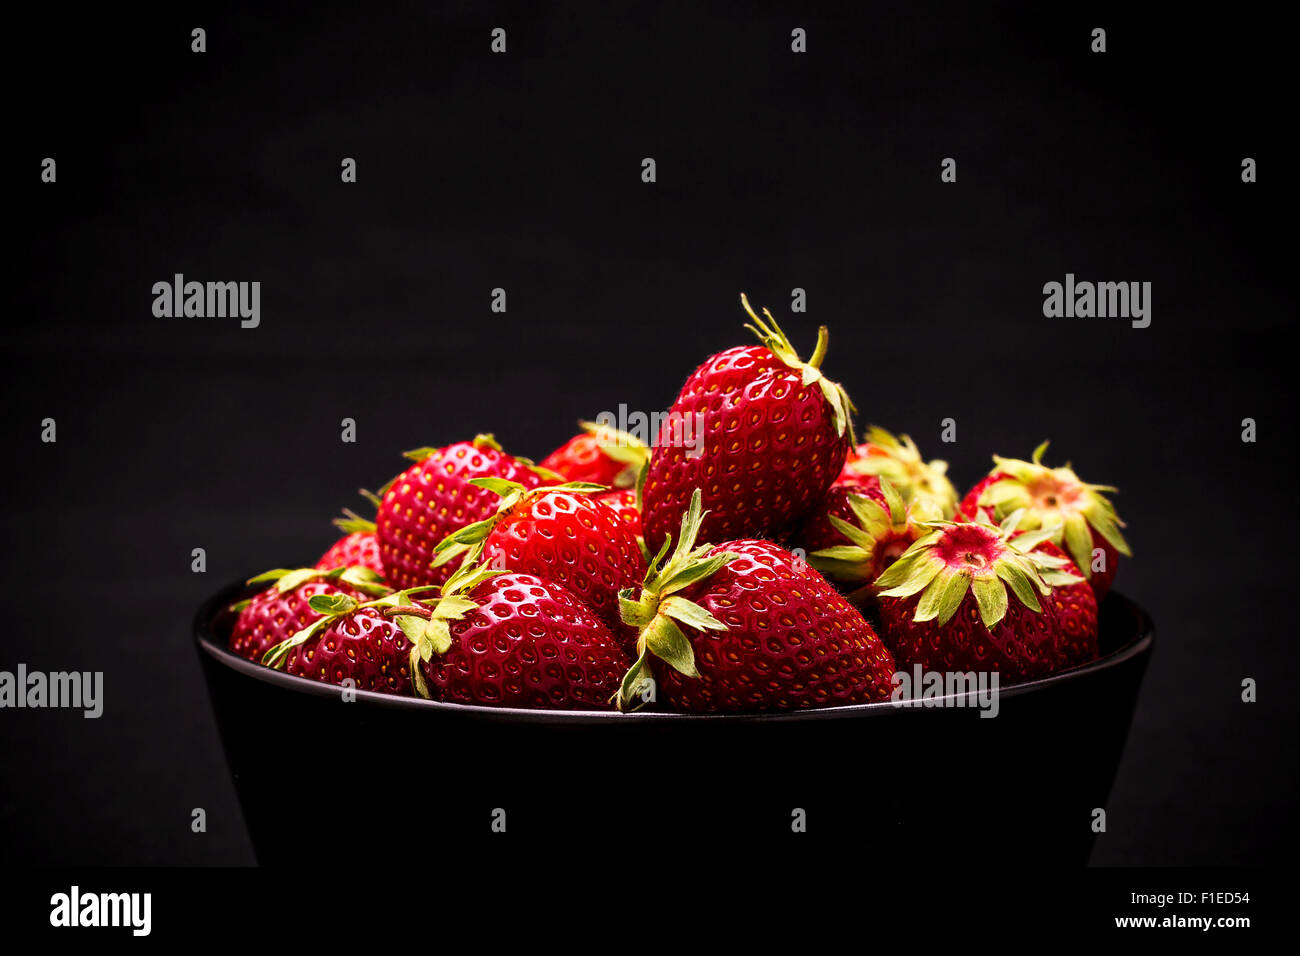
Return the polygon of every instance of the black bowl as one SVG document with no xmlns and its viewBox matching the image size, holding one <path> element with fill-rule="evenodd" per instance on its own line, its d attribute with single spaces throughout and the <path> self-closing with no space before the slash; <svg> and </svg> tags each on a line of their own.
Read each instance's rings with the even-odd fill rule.
<svg viewBox="0 0 1300 956">
<path fill-rule="evenodd" d="M 569 846 L 609 840 L 653 843 L 668 834 L 694 842 L 789 840 L 826 841 L 862 860 L 894 857 L 898 845 L 929 849 L 948 860 L 995 851 L 1001 860 L 1083 864 L 1092 848 L 1094 808 L 1105 808 L 1154 638 L 1151 620 L 1134 603 L 1112 592 L 1100 606 L 1100 660 L 1046 678 L 1000 689 L 997 716 L 988 720 L 971 707 L 900 708 L 889 702 L 780 713 L 706 716 L 664 713 L 564 712 L 466 706 L 359 691 L 348 702 L 338 687 L 284 674 L 240 658 L 226 649 L 233 617 L 226 608 L 249 592 L 240 582 L 224 589 L 200 607 L 194 624 L 199 653 L 225 751 L 255 851 L 261 863 L 334 861 L 351 848 L 408 860 L 414 833 L 426 832 L 439 847 L 491 839 L 501 823 L 516 837 Z"/>
</svg>

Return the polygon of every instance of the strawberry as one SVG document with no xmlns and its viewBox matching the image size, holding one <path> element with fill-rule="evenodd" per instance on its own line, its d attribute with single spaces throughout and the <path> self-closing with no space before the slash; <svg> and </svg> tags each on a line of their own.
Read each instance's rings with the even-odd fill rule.
<svg viewBox="0 0 1300 956">
<path fill-rule="evenodd" d="M 1060 468 L 1048 468 L 1040 462 L 1049 443 L 1044 442 L 1034 451 L 1031 462 L 994 456 L 995 466 L 987 477 L 973 487 L 960 504 L 960 514 L 971 519 L 980 510 L 987 510 L 995 522 L 1014 512 L 1021 512 L 1018 530 L 1031 531 L 1046 527 L 1056 527 L 1051 541 L 1062 546 L 1089 581 L 1099 602 L 1109 592 L 1117 571 L 1119 555 L 1131 557 L 1132 553 L 1120 530 L 1125 525 L 1104 493 L 1117 491 L 1112 487 L 1081 482 L 1069 464 Z"/>
<path fill-rule="evenodd" d="M 650 450 L 643 442 L 631 435 L 604 424 L 589 422 L 579 422 L 583 430 L 540 462 L 539 467 L 555 472 L 569 482 L 595 483 L 621 489 L 634 487 L 638 469 L 649 456 Z"/>
<path fill-rule="evenodd" d="M 473 478 L 492 477 L 518 482 L 529 489 L 555 482 L 553 477 L 536 469 L 529 461 L 506 454 L 490 435 L 479 435 L 471 442 L 460 442 L 439 449 L 423 448 L 405 454 L 416 462 L 384 488 L 376 520 L 376 530 L 386 580 L 396 589 L 445 583 L 455 567 L 431 565 L 434 547 L 451 533 L 496 513 L 497 495 L 470 482 Z"/>
<path fill-rule="evenodd" d="M 1081 570 L 1062 549 L 1050 540 L 1043 540 L 1034 549 L 1062 561 L 1060 571 L 1079 579 L 1075 584 L 1057 584 L 1050 599 L 1055 608 L 1063 631 L 1083 644 L 1085 660 L 1095 659 L 1099 653 L 1097 641 L 1099 632 L 1098 601 L 1089 582 L 1085 580 Z"/>
<path fill-rule="evenodd" d="M 625 622 L 638 627 L 637 660 L 623 680 L 617 703 L 624 709 L 646 695 L 647 679 L 654 675 L 670 707 L 694 713 L 806 708 L 889 699 L 892 692 L 893 658 L 863 615 L 807 564 L 771 541 L 744 539 L 694 547 L 703 519 L 701 492 L 696 491 L 682 520 L 681 535 L 670 558 L 665 544 L 650 566 L 642 590 L 628 589 L 621 596 Z"/>
<path fill-rule="evenodd" d="M 828 490 L 821 503 L 804 521 L 794 539 L 808 554 L 808 562 L 831 580 L 854 589 L 849 597 L 864 603 L 873 603 L 874 581 L 923 533 L 914 516 L 890 481 L 866 475 L 857 483 L 837 483 Z"/>
<path fill-rule="evenodd" d="M 354 689 L 409 696 L 412 692 L 410 653 L 411 645 L 402 628 L 377 606 L 362 605 L 345 595 L 329 595 L 312 598 L 312 609 L 323 613 L 319 619 L 288 640 L 267 651 L 262 662 L 293 675 L 335 684 L 350 680 Z"/>
<path fill-rule="evenodd" d="M 826 379 L 819 370 L 828 343 L 826 327 L 821 327 L 816 349 L 809 363 L 803 363 L 780 328 L 765 309 L 766 322 L 754 314 L 743 294 L 742 304 L 756 324 L 747 327 L 756 334 L 763 345 L 732 348 L 712 356 L 687 379 L 658 434 L 642 490 L 643 527 L 646 544 L 655 551 L 673 532 L 688 508 L 693 491 L 701 489 L 708 511 L 700 533 L 706 541 L 769 536 L 784 531 L 814 506 L 839 473 L 852 442 L 850 414 L 853 407 L 842 387 Z"/>
<path fill-rule="evenodd" d="M 594 498 L 612 509 L 638 541 L 642 538 L 642 520 L 636 492 L 630 489 L 613 489 L 595 494 Z"/>
<path fill-rule="evenodd" d="M 915 507 L 918 518 L 948 519 L 953 517 L 957 504 L 957 492 L 946 476 L 947 463 L 941 460 L 924 461 L 917 446 L 909 436 L 896 437 L 882 428 L 873 425 L 867 432 L 867 441 L 850 451 L 837 482 L 851 484 L 869 477 L 884 477 L 898 490 L 905 504 Z"/>
<path fill-rule="evenodd" d="M 875 582 L 883 636 L 903 669 L 916 665 L 938 672 L 998 671 L 1004 680 L 1020 682 L 1094 659 L 1097 653 L 1095 601 L 1067 557 L 1041 547 L 1052 535 L 1050 528 L 1018 535 L 1013 529 L 1022 515 L 1015 513 L 997 527 L 981 514 L 976 522 L 929 522 L 927 531 Z"/>
<path fill-rule="evenodd" d="M 418 642 L 427 624 L 424 619 L 402 615 L 410 609 L 423 616 L 423 608 L 412 608 L 416 593 L 432 589 L 428 586 L 395 592 L 385 587 L 377 589 L 382 596 L 364 603 L 346 594 L 317 595 L 311 598 L 309 605 L 318 618 L 266 651 L 261 662 L 293 675 L 336 685 L 349 681 L 354 689 L 409 697 L 423 683 L 418 671 Z M 443 616 L 455 616 L 461 608 L 449 603 Z"/>
<path fill-rule="evenodd" d="M 233 605 L 231 610 L 238 612 L 229 643 L 231 651 L 250 660 L 259 660 L 267 650 L 318 619 L 321 615 L 310 607 L 310 600 L 318 596 L 344 595 L 357 598 L 363 591 L 380 594 L 384 590 L 373 572 L 365 568 L 339 568 L 327 571 L 314 569 L 276 569 L 250 579 L 248 585 L 267 583 L 271 585 L 253 597 Z"/>
<path fill-rule="evenodd" d="M 440 701 L 474 705 L 564 709 L 594 709 L 607 707 L 631 661 L 618 640 L 582 600 L 560 584 L 527 574 L 494 572 L 486 566 L 472 570 L 467 563 L 457 574 L 464 582 L 449 581 L 450 590 L 427 611 L 426 632 L 417 633 L 416 617 L 422 606 L 395 609 L 407 621 L 408 633 L 415 634 L 420 690 Z M 449 601 L 453 606 L 449 612 L 442 610 Z"/>
<path fill-rule="evenodd" d="M 372 526 L 370 531 L 359 530 L 349 533 L 334 543 L 319 559 L 315 567 L 322 570 L 328 570 L 339 567 L 359 566 L 367 568 L 382 576 L 383 569 L 378 540 Z"/>
<path fill-rule="evenodd" d="M 577 483 L 530 489 L 520 484 L 495 478 L 472 479 L 472 483 L 500 494 L 499 511 L 487 518 L 453 533 L 435 548 L 438 559 L 470 549 L 464 563 L 477 563 L 481 555 L 491 568 L 527 574 L 561 585 L 585 602 L 610 629 L 631 639 L 619 615 L 618 592 L 639 583 L 647 569 L 640 544 L 619 514 L 589 493 L 606 489 L 600 485 Z"/>
</svg>

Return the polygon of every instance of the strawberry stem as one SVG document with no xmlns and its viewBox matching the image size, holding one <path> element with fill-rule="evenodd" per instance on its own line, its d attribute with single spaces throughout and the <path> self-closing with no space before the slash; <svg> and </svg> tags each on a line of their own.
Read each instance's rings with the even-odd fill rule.
<svg viewBox="0 0 1300 956">
<path fill-rule="evenodd" d="M 425 620 L 432 620 L 432 613 L 429 609 L 416 605 L 390 605 L 380 608 L 381 614 L 389 617 L 399 615 L 406 615 L 419 617 Z"/>
<path fill-rule="evenodd" d="M 818 369 L 824 359 L 828 349 L 828 343 L 829 335 L 827 326 L 824 325 L 819 327 L 818 337 L 814 352 L 807 364 L 809 366 L 813 368 Z"/>
</svg>

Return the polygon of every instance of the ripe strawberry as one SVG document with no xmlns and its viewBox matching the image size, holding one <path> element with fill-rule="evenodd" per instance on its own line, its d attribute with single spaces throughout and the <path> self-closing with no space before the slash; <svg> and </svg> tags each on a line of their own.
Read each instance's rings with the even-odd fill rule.
<svg viewBox="0 0 1300 956">
<path fill-rule="evenodd" d="M 564 587 L 585 602 L 608 627 L 632 640 L 621 620 L 618 601 L 619 590 L 640 584 L 647 566 L 637 539 L 614 509 L 591 496 L 590 492 L 606 490 L 601 485 L 576 483 L 532 489 L 499 478 L 473 479 L 473 483 L 501 494 L 498 512 L 451 535 L 434 549 L 440 555 L 471 548 L 465 563 L 477 563 L 480 556 L 494 569 L 529 574 Z"/>
<path fill-rule="evenodd" d="M 1034 550 L 1061 560 L 1062 564 L 1059 570 L 1078 579 L 1076 583 L 1056 585 L 1049 600 L 1054 606 L 1063 630 L 1083 646 L 1085 660 L 1095 659 L 1099 654 L 1098 643 L 1099 629 L 1098 602 L 1090 584 L 1083 576 L 1079 568 L 1064 551 L 1049 539 L 1038 544 Z"/>
<path fill-rule="evenodd" d="M 350 678 L 354 689 L 409 696 L 412 692 L 410 653 L 411 645 L 401 627 L 378 607 L 362 605 L 343 595 L 315 597 L 312 609 L 328 612 L 300 634 L 301 640 L 290 639 L 267 652 L 263 663 L 282 668 L 290 674 L 336 685 Z"/>
<path fill-rule="evenodd" d="M 447 580 L 455 566 L 432 566 L 434 547 L 451 533 L 496 513 L 497 495 L 470 482 L 473 478 L 494 477 L 517 482 L 530 489 L 555 481 L 537 470 L 528 460 L 507 455 L 490 435 L 480 435 L 471 442 L 459 442 L 440 449 L 423 448 L 406 454 L 417 462 L 390 482 L 383 491 L 376 522 L 385 579 L 396 589 L 441 584 Z"/>
<path fill-rule="evenodd" d="M 981 515 L 977 522 L 931 522 L 927 532 L 876 581 L 883 636 L 902 669 L 918 664 L 931 672 L 998 671 L 1004 680 L 1023 681 L 1089 661 L 1097 656 L 1095 603 L 1088 602 L 1076 586 L 1084 584 L 1067 558 L 1040 547 L 1051 535 L 1051 529 L 1015 534 L 1016 513 L 998 528 Z"/>
<path fill-rule="evenodd" d="M 1104 493 L 1117 491 L 1113 487 L 1087 484 L 1081 481 L 1069 465 L 1052 469 L 1041 464 L 1048 443 L 1044 442 L 1034 452 L 1030 462 L 994 456 L 995 468 L 964 497 L 959 510 L 964 517 L 971 518 L 980 510 L 987 510 L 994 521 L 1002 521 L 1009 513 L 1022 512 L 1017 529 L 1027 531 L 1048 527 L 1056 528 L 1051 540 L 1064 548 L 1091 584 L 1098 602 L 1109 592 L 1116 574 L 1119 554 L 1130 557 L 1132 553 L 1120 530 L 1125 525 Z"/>
<path fill-rule="evenodd" d="M 763 345 L 732 348 L 712 356 L 687 379 L 655 441 L 642 493 L 643 525 L 647 546 L 655 550 L 675 531 L 696 488 L 702 491 L 708 511 L 700 535 L 707 540 L 770 536 L 782 532 L 813 507 L 840 472 L 852 442 L 851 403 L 842 387 L 825 379 L 819 369 L 827 347 L 827 330 L 822 327 L 812 359 L 804 364 L 766 309 L 767 323 L 754 314 L 743 294 L 741 302 L 754 320 L 753 330 Z"/>
<path fill-rule="evenodd" d="M 677 709 L 693 712 L 723 712 L 817 707 L 888 699 L 892 692 L 893 659 L 866 619 L 817 572 L 771 541 L 747 539 L 694 547 L 703 519 L 701 494 L 697 491 L 683 520 L 677 547 L 665 563 L 666 546 L 659 552 L 640 591 L 628 589 L 621 597 L 625 621 L 638 627 L 637 660 L 624 678 L 617 703 L 624 709 L 645 696 L 646 678 L 654 674 L 668 704 Z"/>
<path fill-rule="evenodd" d="M 941 460 L 924 461 L 916 445 L 908 435 L 897 437 L 882 428 L 873 425 L 867 432 L 867 441 L 850 451 L 837 482 L 851 484 L 869 477 L 885 478 L 898 490 L 905 504 L 912 506 L 918 519 L 932 520 L 953 518 L 957 505 L 957 492 L 946 476 L 947 463 Z"/>
<path fill-rule="evenodd" d="M 611 490 L 594 494 L 593 498 L 603 503 L 615 511 L 623 523 L 639 542 L 642 536 L 642 520 L 636 492 L 630 489 L 611 489 Z"/>
<path fill-rule="evenodd" d="M 600 484 L 621 489 L 634 487 L 638 470 L 649 456 L 650 451 L 643 441 L 603 423 L 580 422 L 584 431 L 575 436 L 540 462 L 539 467 L 553 471 L 567 481 Z"/>
<path fill-rule="evenodd" d="M 412 607 L 416 593 L 430 588 L 426 587 L 397 592 L 382 587 L 383 597 L 363 603 L 345 594 L 317 595 L 309 603 L 317 618 L 285 640 L 266 650 L 262 662 L 296 676 L 333 684 L 350 681 L 353 689 L 407 696 L 423 681 L 418 675 L 416 645 L 428 624 L 425 620 L 401 615 L 409 609 L 423 615 L 424 608 Z M 456 616 L 461 608 L 449 602 L 443 616 Z"/>
<path fill-rule="evenodd" d="M 832 581 L 852 588 L 851 598 L 860 603 L 874 603 L 874 582 L 923 532 L 909 508 L 889 481 L 866 475 L 857 483 L 837 483 L 828 490 L 821 503 L 805 520 L 796 535 L 796 541 L 808 554 L 808 562 Z"/>
<path fill-rule="evenodd" d="M 440 600 L 392 609 L 416 645 L 411 658 L 418 669 L 417 690 L 440 701 L 466 704 L 563 709 L 591 709 L 607 707 L 631 661 L 617 640 L 584 602 L 561 585 L 531 575 L 495 572 L 486 565 L 475 567 L 465 564 L 448 583 Z"/>
<path fill-rule="evenodd" d="M 337 540 L 319 559 L 315 567 L 322 570 L 328 570 L 339 567 L 359 566 L 367 568 L 382 576 L 383 568 L 378 541 L 372 526 L 370 531 L 354 531 Z"/>
<path fill-rule="evenodd" d="M 232 630 L 229 646 L 232 651 L 250 660 L 260 660 L 267 650 L 318 619 L 321 615 L 310 607 L 311 599 L 318 596 L 341 595 L 358 598 L 362 592 L 382 593 L 383 589 L 374 573 L 364 568 L 340 568 L 327 571 L 315 569 L 273 570 L 249 579 L 248 584 L 270 583 L 269 587 L 253 597 L 231 607 L 238 615 Z"/>
</svg>

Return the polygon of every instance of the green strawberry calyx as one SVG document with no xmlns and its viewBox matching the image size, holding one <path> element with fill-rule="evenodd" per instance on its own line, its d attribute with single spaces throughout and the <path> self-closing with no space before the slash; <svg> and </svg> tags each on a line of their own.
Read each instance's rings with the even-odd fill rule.
<svg viewBox="0 0 1300 956">
<path fill-rule="evenodd" d="M 1111 486 L 1089 484 L 1080 480 L 1068 462 L 1064 467 L 1050 468 L 1042 464 L 1042 457 L 1048 446 L 1046 440 L 1036 448 L 1030 461 L 994 456 L 995 466 L 989 474 L 1001 477 L 985 488 L 979 496 L 978 506 L 992 509 L 994 520 L 1000 520 L 1015 511 L 1023 512 L 1017 530 L 1030 531 L 1051 525 L 1057 528 L 1052 540 L 1065 548 L 1085 575 L 1092 576 L 1093 531 L 1125 557 L 1132 557 L 1132 552 L 1120 529 L 1125 526 L 1106 494 L 1118 491 Z"/>
<path fill-rule="evenodd" d="M 580 427 L 586 432 L 596 437 L 599 448 L 604 455 L 625 466 L 614 479 L 613 486 L 622 489 L 630 489 L 635 487 L 638 474 L 648 463 L 651 453 L 650 446 L 636 436 L 603 423 L 586 421 L 579 421 Z"/>
<path fill-rule="evenodd" d="M 827 351 L 829 334 L 827 326 L 821 326 L 813 355 L 807 363 L 803 362 L 787 336 L 767 309 L 763 309 L 764 318 L 760 318 L 751 307 L 745 294 L 741 292 L 741 304 L 754 323 L 744 326 L 756 335 L 761 343 L 788 367 L 800 373 L 802 385 L 817 384 L 832 410 L 835 430 L 840 435 L 846 435 L 853 443 L 852 413 L 857 411 L 843 386 L 824 377 L 820 367 Z"/>
<path fill-rule="evenodd" d="M 682 596 L 679 592 L 706 579 L 738 556 L 730 551 L 710 555 L 712 544 L 695 545 L 704 515 L 701 492 L 698 488 L 693 492 L 689 508 L 682 518 L 681 533 L 670 556 L 671 536 L 667 537 L 659 551 L 651 560 L 641 589 L 625 588 L 619 592 L 620 615 L 624 623 L 637 629 L 637 660 L 627 672 L 613 700 L 620 712 L 635 708 L 634 702 L 641 694 L 647 681 L 653 680 L 650 658 L 655 656 L 684 676 L 698 678 L 692 645 L 681 628 L 682 624 L 701 630 L 725 631 L 727 626 L 698 604 Z"/>
<path fill-rule="evenodd" d="M 411 600 L 411 591 L 401 592 L 388 599 L 391 603 L 381 609 L 381 613 L 392 618 L 411 643 L 410 664 L 413 685 L 420 696 L 429 700 L 430 696 L 422 665 L 429 662 L 435 654 L 444 655 L 454 643 L 449 622 L 463 619 L 465 615 L 480 606 L 466 595 L 480 584 L 494 576 L 506 572 L 481 565 L 475 566 L 466 562 L 443 584 L 438 598 L 431 601 Z"/>
<path fill-rule="evenodd" d="M 897 487 L 905 502 L 930 512 L 935 520 L 952 518 L 959 502 L 956 490 L 946 475 L 948 462 L 938 459 L 927 462 L 922 458 L 919 448 L 908 435 L 896 436 L 883 428 L 872 425 L 866 435 L 866 442 L 883 453 L 860 456 L 854 460 L 850 471 L 889 479 Z"/>
<path fill-rule="evenodd" d="M 343 509 L 344 517 L 340 518 L 335 518 L 332 522 L 334 526 L 348 534 L 359 533 L 375 533 L 377 528 L 375 521 L 363 517 L 350 509 Z"/>
<path fill-rule="evenodd" d="M 828 516 L 830 523 L 851 543 L 818 550 L 808 555 L 808 564 L 837 581 L 848 583 L 868 582 L 882 545 L 887 541 L 903 538 L 914 528 L 913 516 L 896 488 L 888 480 L 880 479 L 880 487 L 885 499 L 885 504 L 864 495 L 849 493 L 846 497 L 854 518 L 853 524 L 832 514 Z"/>
<path fill-rule="evenodd" d="M 342 566 L 325 570 L 315 568 L 273 569 L 248 579 L 246 585 L 270 584 L 277 593 L 285 594 L 309 582 L 316 581 L 345 584 L 363 593 L 374 595 L 386 594 L 390 590 L 377 572 L 362 566 Z M 230 610 L 238 613 L 251 604 L 253 599 L 248 598 L 231 605 Z"/>
<path fill-rule="evenodd" d="M 470 484 L 489 490 L 500 496 L 497 511 L 485 519 L 467 525 L 448 535 L 435 546 L 432 567 L 439 567 L 458 556 L 465 555 L 461 564 L 477 562 L 487 538 L 505 514 L 523 502 L 532 500 L 554 492 L 566 492 L 578 494 L 592 494 L 610 490 L 606 485 L 584 482 L 572 482 L 529 489 L 517 482 L 495 477 L 483 477 L 470 480 Z"/>
<path fill-rule="evenodd" d="M 1056 533 L 1055 527 L 1016 534 L 1017 523 L 1024 515 L 1017 511 L 996 526 L 982 513 L 972 522 L 931 521 L 920 524 L 929 530 L 874 581 L 880 598 L 905 598 L 921 594 L 912 619 L 917 622 L 936 621 L 942 626 L 952 618 L 970 590 L 974 594 L 981 621 L 990 632 L 1005 616 L 1009 607 L 1008 589 L 1029 611 L 1041 612 L 1038 595 L 1049 596 L 1054 588 L 1081 583 L 1083 579 L 1065 570 L 1070 564 L 1069 559 L 1033 550 Z"/>
<path fill-rule="evenodd" d="M 314 568 L 274 569 L 248 579 L 247 585 L 270 584 L 281 594 L 287 593 L 304 584 L 314 581 L 345 584 L 364 593 L 376 595 L 386 594 L 390 589 L 384 585 L 380 576 L 372 569 L 360 566 L 351 566 L 322 570 Z"/>
<path fill-rule="evenodd" d="M 283 669 L 290 652 L 323 632 L 339 620 L 363 610 L 372 609 L 393 620 L 411 643 L 410 661 L 411 679 L 417 693 L 426 698 L 430 696 L 420 663 L 429 661 L 435 653 L 443 654 L 451 647 L 452 638 L 448 621 L 460 619 L 478 605 L 463 594 L 492 576 L 503 572 L 481 567 L 463 567 L 442 585 L 439 597 L 429 601 L 416 596 L 438 588 L 432 584 L 395 591 L 385 588 L 386 594 L 367 602 L 359 602 L 346 594 L 315 595 L 309 601 L 310 608 L 321 616 L 283 641 L 268 649 L 263 656 L 262 663 L 276 669 Z"/>
<path fill-rule="evenodd" d="M 394 591 L 381 582 L 374 571 L 360 567 L 310 573 L 315 569 L 299 569 L 292 571 L 277 569 L 250 579 L 249 584 L 271 579 L 283 593 L 313 580 L 341 581 L 377 600 L 363 603 L 346 594 L 317 594 L 308 599 L 308 604 L 320 617 L 288 638 L 269 648 L 264 654 L 261 663 L 281 670 L 290 651 L 304 643 L 337 619 L 364 607 L 372 606 L 389 598 Z"/>
</svg>

